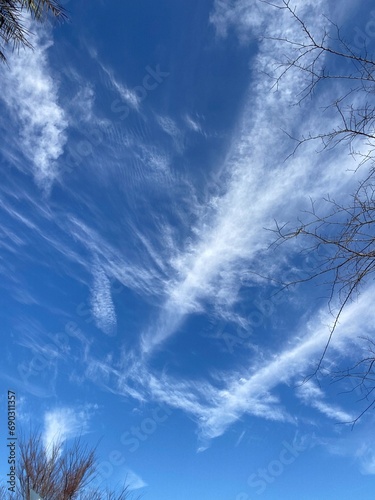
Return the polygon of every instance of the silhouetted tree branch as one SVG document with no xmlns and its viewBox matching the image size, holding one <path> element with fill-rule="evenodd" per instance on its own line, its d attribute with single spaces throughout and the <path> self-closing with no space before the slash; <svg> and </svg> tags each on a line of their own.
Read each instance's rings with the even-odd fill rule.
<svg viewBox="0 0 375 500">
<path fill-rule="evenodd" d="M 5 45 L 11 45 L 12 49 L 18 49 L 21 47 L 33 48 L 29 38 L 31 34 L 25 26 L 25 13 L 29 13 L 36 21 L 42 22 L 46 20 L 49 14 L 59 20 L 64 20 L 66 15 L 64 10 L 57 0 L 0 0 L 0 37 Z M 6 57 L 4 53 L 4 49 L 0 46 L 0 60 L 6 61 Z"/>
<path fill-rule="evenodd" d="M 322 146 L 320 151 L 345 146 L 357 161 L 357 168 L 369 161 L 369 168 L 365 178 L 348 201 L 339 203 L 329 197 L 325 200 L 330 208 L 327 215 L 320 215 L 312 201 L 312 207 L 297 227 L 292 228 L 276 223 L 276 245 L 294 238 L 305 241 L 305 249 L 318 256 L 324 248 L 325 253 L 318 266 L 309 276 L 284 284 L 284 287 L 322 277 L 330 288 L 329 306 L 334 315 L 334 320 L 323 352 L 313 375 L 319 372 L 343 310 L 360 291 L 362 286 L 374 277 L 375 263 L 375 172 L 374 164 L 375 138 L 375 60 L 365 45 L 358 54 L 346 41 L 338 26 L 326 18 L 327 28 L 319 29 L 319 35 L 302 18 L 289 0 L 283 0 L 278 4 L 260 0 L 290 15 L 296 29 L 292 34 L 268 37 L 287 46 L 285 58 L 280 61 L 274 79 L 274 89 L 279 87 L 287 73 L 294 71 L 303 76 L 304 84 L 295 104 L 306 104 L 306 99 L 316 93 L 321 86 L 340 82 L 340 86 L 335 85 L 336 99 L 326 104 L 325 111 L 329 111 L 336 119 L 336 125 L 330 130 L 314 130 L 300 137 L 292 137 L 296 143 L 292 155 L 306 142 L 318 140 Z M 334 374 L 336 381 L 344 377 L 354 378 L 365 392 L 365 397 L 369 404 L 360 416 L 375 404 L 374 394 L 375 390 L 374 369 L 375 357 L 373 340 L 368 338 L 369 348 L 368 354 L 346 371 Z M 331 308 L 335 302 L 336 309 Z"/>
</svg>

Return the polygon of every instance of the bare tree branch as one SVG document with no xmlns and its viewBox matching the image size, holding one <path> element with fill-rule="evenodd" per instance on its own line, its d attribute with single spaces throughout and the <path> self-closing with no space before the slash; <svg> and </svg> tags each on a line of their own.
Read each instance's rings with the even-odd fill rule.
<svg viewBox="0 0 375 500">
<path fill-rule="evenodd" d="M 308 275 L 284 284 L 284 288 L 325 276 L 323 284 L 330 288 L 328 304 L 333 317 L 333 323 L 329 331 L 326 344 L 313 374 L 309 375 L 306 380 L 319 373 L 344 309 L 360 292 L 363 285 L 374 278 L 375 260 L 375 108 L 373 96 L 375 92 L 375 59 L 368 54 L 366 45 L 359 54 L 346 42 L 338 25 L 326 18 L 326 25 L 317 36 L 288 0 L 282 0 L 278 4 L 263 0 L 259 0 L 290 16 L 297 29 L 292 39 L 291 34 L 267 37 L 286 46 L 287 50 L 283 60 L 278 62 L 273 87 L 278 89 L 288 72 L 294 71 L 305 78 L 302 90 L 297 99 L 297 105 L 312 95 L 322 85 L 340 81 L 340 86 L 335 85 L 335 91 L 342 92 L 322 110 L 336 118 L 336 125 L 330 130 L 315 130 L 299 138 L 285 133 L 296 142 L 290 157 L 307 142 L 317 141 L 322 145 L 318 152 L 339 147 L 348 148 L 349 152 L 357 162 L 356 170 L 369 161 L 368 173 L 346 204 L 327 197 L 328 215 L 319 215 L 313 202 L 311 210 L 305 213 L 304 218 L 295 228 L 275 221 L 275 247 L 295 238 L 303 240 L 306 250 L 317 256 L 324 247 L 326 254 L 320 258 L 318 267 Z M 375 358 L 374 341 L 368 338 L 368 356 L 364 356 L 360 361 L 346 371 L 335 374 L 335 379 L 352 378 L 359 380 L 359 386 L 365 390 L 365 398 L 369 403 L 358 418 L 374 406 L 375 378 L 374 370 Z"/>
</svg>

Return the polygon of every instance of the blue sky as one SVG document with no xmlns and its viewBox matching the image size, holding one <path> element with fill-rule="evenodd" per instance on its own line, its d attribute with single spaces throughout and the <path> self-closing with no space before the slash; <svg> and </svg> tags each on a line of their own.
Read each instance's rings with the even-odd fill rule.
<svg viewBox="0 0 375 500">
<path fill-rule="evenodd" d="M 127 478 L 133 488 L 150 500 L 228 500 L 279 499 L 297 500 L 373 498 L 375 463 L 374 415 L 371 411 L 353 428 L 342 423 L 354 420 L 366 404 L 348 381 L 333 385 L 326 373 L 353 365 L 366 345 L 358 337 L 371 334 L 375 319 L 372 282 L 345 308 L 324 362 L 323 375 L 302 385 L 303 378 L 313 371 L 323 351 L 333 320 L 327 305 L 328 288 L 315 281 L 279 293 L 276 283 L 303 277 L 320 262 L 316 256 L 302 252 L 303 240 L 272 248 L 274 222 L 297 224 L 313 198 L 323 215 L 328 208 L 322 200 L 328 194 L 338 201 L 347 199 L 366 169 L 353 173 L 356 163 L 345 148 L 317 154 L 317 144 L 308 143 L 286 161 L 294 146 L 284 131 L 300 136 L 320 127 L 333 128 L 335 118 L 321 109 L 344 89 L 338 83 L 318 89 L 313 98 L 293 107 L 304 84 L 301 74 L 290 71 L 276 90 L 269 77 L 289 48 L 261 35 L 300 34 L 289 15 L 257 0 L 175 0 L 127 2 L 94 0 L 90 2 L 64 2 L 71 21 L 58 27 L 32 27 L 34 50 L 9 54 L 9 67 L 1 67 L 0 110 L 2 181 L 0 187 L 1 318 L 3 342 L 1 370 L 2 430 L 6 429 L 5 401 L 8 388 L 17 392 L 17 429 L 41 428 L 46 445 L 59 438 L 68 444 L 78 434 L 99 449 L 99 484 L 115 486 Z M 331 27 L 322 13 L 339 23 L 347 40 L 356 48 L 365 40 L 370 51 L 375 45 L 370 2 L 331 2 L 293 2 L 316 34 Z M 0 474 L 6 474 L 5 444 L 0 451 Z"/>
</svg>

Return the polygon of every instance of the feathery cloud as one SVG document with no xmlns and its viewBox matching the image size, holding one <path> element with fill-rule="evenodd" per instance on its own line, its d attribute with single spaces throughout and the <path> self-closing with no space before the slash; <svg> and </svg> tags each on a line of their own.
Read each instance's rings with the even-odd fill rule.
<svg viewBox="0 0 375 500">
<path fill-rule="evenodd" d="M 57 446 L 72 438 L 78 437 L 88 432 L 88 427 L 89 421 L 93 413 L 97 408 L 96 406 L 88 405 L 88 406 L 79 408 L 63 407 L 59 407 L 46 412 L 44 416 L 43 442 L 46 452 L 50 453 L 55 445 Z"/>
<path fill-rule="evenodd" d="M 57 82 L 53 80 L 48 60 L 48 50 L 52 43 L 48 34 L 26 20 L 26 26 L 33 31 L 32 42 L 34 50 L 25 49 L 9 55 L 9 68 L 1 68 L 3 82 L 1 96 L 7 106 L 12 117 L 12 126 L 19 131 L 20 142 L 16 145 L 32 162 L 34 176 L 37 184 L 48 192 L 58 174 L 57 160 L 63 153 L 67 138 L 66 132 L 68 124 L 64 111 L 59 103 L 58 88 Z"/>
<path fill-rule="evenodd" d="M 316 409 L 328 417 L 338 422 L 343 423 L 349 423 L 354 421 L 355 417 L 354 415 L 348 413 L 334 405 L 327 403 L 324 399 L 325 396 L 323 391 L 314 383 L 312 381 L 308 381 L 300 386 L 297 390 L 297 395 L 305 404 L 310 406 Z"/>
</svg>

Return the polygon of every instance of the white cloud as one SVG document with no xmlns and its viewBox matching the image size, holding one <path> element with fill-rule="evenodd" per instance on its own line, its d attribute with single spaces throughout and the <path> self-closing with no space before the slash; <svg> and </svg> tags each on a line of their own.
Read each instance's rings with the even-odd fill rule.
<svg viewBox="0 0 375 500">
<path fill-rule="evenodd" d="M 277 1 L 268 3 L 260 1 L 252 2 L 248 0 L 215 0 L 214 7 L 210 17 L 210 21 L 215 27 L 218 37 L 226 37 L 229 29 L 234 29 L 241 42 L 245 43 L 252 39 L 262 36 L 267 33 L 269 26 L 271 29 L 280 28 L 285 33 L 284 27 L 285 19 L 281 10 L 277 9 L 269 4 L 282 6 L 282 3 Z M 328 6 L 327 2 L 307 0 L 295 0 L 292 7 L 300 13 L 303 12 L 303 19 L 311 21 L 315 27 L 319 21 L 317 13 L 323 13 Z M 279 23 L 272 24 L 275 18 L 279 20 Z"/>
<path fill-rule="evenodd" d="M 154 173 L 168 173 L 169 169 L 170 160 L 169 155 L 165 152 L 159 147 L 146 146 L 141 144 L 142 145 L 137 145 L 140 152 L 134 154 Z"/>
<path fill-rule="evenodd" d="M 114 75 L 112 70 L 107 67 L 96 58 L 97 61 L 103 71 L 108 77 L 110 86 L 119 94 L 120 98 L 128 104 L 134 109 L 138 110 L 141 102 L 140 98 L 134 90 L 128 88 L 124 83 L 119 81 Z"/>
<path fill-rule="evenodd" d="M 157 116 L 157 121 L 164 132 L 174 138 L 180 138 L 181 134 L 181 132 L 178 127 L 176 123 L 172 118 L 165 116 Z"/>
<path fill-rule="evenodd" d="M 175 277 L 171 281 L 167 289 L 168 297 L 159 318 L 155 321 L 149 331 L 144 332 L 142 340 L 145 352 L 151 352 L 153 348 L 174 334 L 186 315 L 191 312 L 202 310 L 201 299 L 212 301 L 220 310 L 236 302 L 242 275 L 246 272 L 249 277 L 252 271 L 268 276 L 275 267 L 273 255 L 268 249 L 270 243 L 275 238 L 274 234 L 264 230 L 274 226 L 274 219 L 295 218 L 301 208 L 305 207 L 310 193 L 322 194 L 332 187 L 332 192 L 340 188 L 340 182 L 331 177 L 331 170 L 336 169 L 336 165 L 324 165 L 324 174 L 320 177 L 312 180 L 308 175 L 317 168 L 318 159 L 304 159 L 304 164 L 298 159 L 289 162 L 287 166 L 281 166 L 278 159 L 286 154 L 278 148 L 278 140 L 286 142 L 274 132 L 274 142 L 267 141 L 267 131 L 262 139 L 254 130 L 253 136 L 244 131 L 252 128 L 244 124 L 243 131 L 246 136 L 234 149 L 233 156 L 240 158 L 236 163 L 230 162 L 234 174 L 225 196 L 214 201 L 214 215 L 210 215 L 196 230 L 196 240 L 192 245 L 172 259 L 171 263 L 175 270 Z M 348 179 L 343 175 L 340 180 L 344 184 Z M 266 123 L 258 124 L 257 127 L 265 127 Z M 260 148 L 259 144 L 263 144 L 262 151 L 256 152 Z M 272 167 L 277 164 L 277 171 Z M 258 258 L 262 252 L 262 259 Z M 257 279 L 254 274 L 253 281 Z"/>
<path fill-rule="evenodd" d="M 48 50 L 52 43 L 48 36 L 34 25 L 30 25 L 26 20 L 26 25 L 34 34 L 31 40 L 35 50 L 23 49 L 8 56 L 9 67 L 2 67 L 2 89 L 1 96 L 8 107 L 10 112 L 15 118 L 19 132 L 20 140 L 18 146 L 22 151 L 32 162 L 35 179 L 39 186 L 48 191 L 58 174 L 57 160 L 62 155 L 66 141 L 66 131 L 68 124 L 64 111 L 59 104 L 58 91 L 58 83 L 53 80 L 48 61 Z"/>
<path fill-rule="evenodd" d="M 147 484 L 140 476 L 130 469 L 126 469 L 126 484 L 128 484 L 130 492 L 131 491 L 132 491 L 143 488 L 147 486 Z"/>
<path fill-rule="evenodd" d="M 297 390 L 297 394 L 302 400 L 305 404 L 310 406 L 316 409 L 328 417 L 338 422 L 343 423 L 351 423 L 355 420 L 355 416 L 339 408 L 324 401 L 325 397 L 324 393 L 316 384 L 311 381 L 308 381 L 300 386 Z"/>
<path fill-rule="evenodd" d="M 202 380 L 177 380 L 166 375 L 158 376 L 149 373 L 147 366 L 138 359 L 136 363 L 136 370 L 131 369 L 131 361 L 128 356 L 123 362 L 124 372 L 118 380 L 118 389 L 120 393 L 129 393 L 128 388 L 135 371 L 138 388 L 146 394 L 149 390 L 152 398 L 184 411 L 196 418 L 204 448 L 210 440 L 223 434 L 227 428 L 246 414 L 270 420 L 276 420 L 297 424 L 297 420 L 283 405 L 283 401 L 273 392 L 282 384 L 291 384 L 312 373 L 316 367 L 328 339 L 329 331 L 327 325 L 332 318 L 321 310 L 308 324 L 300 327 L 298 331 L 292 333 L 291 338 L 297 339 L 293 343 L 289 342 L 285 348 L 271 354 L 263 361 L 251 366 L 250 370 L 235 371 L 216 374 L 218 386 Z M 358 331 L 364 336 L 374 322 L 374 315 L 371 306 L 374 289 L 369 287 L 361 296 L 358 302 L 350 304 L 343 312 L 328 354 L 328 359 L 332 351 L 336 357 L 350 356 L 354 349 L 349 347 L 357 342 Z M 320 389 L 310 382 L 297 389 L 297 395 L 330 419 L 347 422 L 353 420 L 352 414 L 326 402 Z"/>
<path fill-rule="evenodd" d="M 88 123 L 93 122 L 98 120 L 94 115 L 93 110 L 95 99 L 95 93 L 93 88 L 91 84 L 85 83 L 80 86 L 80 87 L 76 94 L 73 98 L 69 104 L 70 109 L 72 114 L 78 119 L 80 124 L 83 120 Z"/>
<path fill-rule="evenodd" d="M 225 195 L 212 198 L 204 216 L 194 229 L 196 238 L 180 253 L 170 258 L 175 272 L 167 286 L 167 296 L 162 312 L 142 334 L 142 350 L 149 354 L 178 330 L 187 314 L 202 310 L 203 299 L 214 304 L 217 310 L 226 314 L 225 309 L 236 302 L 242 273 L 252 273 L 267 274 L 280 272 L 272 252 L 267 252 L 269 245 L 275 238 L 274 234 L 264 229 L 274 227 L 274 219 L 282 223 L 289 220 L 296 221 L 302 210 L 309 208 L 309 198 L 320 199 L 328 192 L 336 198 L 346 192 L 348 185 L 355 186 L 356 176 L 346 171 L 348 166 L 353 166 L 346 151 L 337 150 L 334 154 L 316 155 L 316 145 L 309 143 L 302 153 L 284 162 L 293 147 L 282 130 L 289 130 L 292 123 L 294 128 L 305 134 L 321 118 L 319 110 L 319 97 L 314 106 L 291 107 L 304 84 L 304 78 L 299 71 L 287 73 L 278 92 L 271 90 L 271 81 L 263 76 L 276 66 L 275 55 L 281 51 L 278 43 L 270 39 L 264 39 L 259 46 L 259 52 L 252 64 L 259 72 L 252 82 L 232 144 L 222 169 L 228 179 Z M 290 15 L 260 2 L 232 2 L 220 1 L 215 4 L 236 24 L 259 24 L 266 21 L 269 34 L 274 35 L 296 28 Z M 324 18 L 315 19 L 314 15 L 320 7 L 314 3 L 298 3 L 315 30 L 320 30 Z M 174 135 L 175 126 L 167 120 L 165 126 Z M 287 52 L 288 48 L 283 46 L 282 50 Z M 337 176 L 338 168 L 342 174 Z"/>
<path fill-rule="evenodd" d="M 105 274 L 109 279 L 113 278 L 117 280 L 125 286 L 143 295 L 150 296 L 156 296 L 163 294 L 164 282 L 163 276 L 160 275 L 159 266 L 163 268 L 164 264 L 159 254 L 147 244 L 148 240 L 142 238 L 142 234 L 137 227 L 131 227 L 130 231 L 134 232 L 137 242 L 142 248 L 145 247 L 146 251 L 138 252 L 139 260 L 135 260 L 129 257 L 101 236 L 99 232 L 75 217 L 71 217 L 68 226 L 64 228 L 76 241 L 89 251 L 95 253 L 98 259 L 94 265 L 94 277 L 95 275 L 95 266 L 100 260 L 100 267 Z M 81 259 L 79 252 L 72 254 L 72 260 L 77 261 L 88 271 L 93 272 L 91 265 L 87 266 L 85 259 Z M 99 277 L 103 275 L 99 272 Z M 58 243 L 54 244 L 58 247 Z"/>
<path fill-rule="evenodd" d="M 86 406 L 88 407 L 78 408 L 62 407 L 46 412 L 44 416 L 43 442 L 46 452 L 50 453 L 53 447 L 61 445 L 67 440 L 80 436 L 88 432 L 88 425 L 93 411 L 97 409 L 96 406 Z"/>
<path fill-rule="evenodd" d="M 189 128 L 193 131 L 198 133 L 202 133 L 202 128 L 198 121 L 194 119 L 189 115 L 187 115 L 189 114 L 185 115 L 185 120 Z"/>
<path fill-rule="evenodd" d="M 328 318 L 321 314 L 315 318 L 314 323 L 305 328 L 305 332 L 295 332 L 294 339 L 303 336 L 303 340 L 280 352 L 275 353 L 271 360 L 258 366 L 253 366 L 250 375 L 241 374 L 242 381 L 239 375 L 223 376 L 223 380 L 229 380 L 223 393 L 223 402 L 214 409 L 209 419 L 202 428 L 204 435 L 214 437 L 223 433 L 230 423 L 235 421 L 242 414 L 246 412 L 254 415 L 252 399 L 268 393 L 280 384 L 289 382 L 297 377 L 309 375 L 309 371 L 313 371 L 328 339 L 329 330 L 326 326 Z M 339 327 L 336 332 L 335 337 L 340 337 L 340 342 L 333 341 L 331 347 L 337 352 L 345 353 L 348 341 L 355 341 L 359 331 L 363 333 L 369 330 L 369 325 L 373 324 L 374 314 L 369 308 L 372 300 L 373 288 L 369 288 L 362 296 L 357 303 L 350 304 L 342 314 Z M 327 404 L 319 402 L 318 409 L 331 418 L 342 418 L 346 420 L 350 419 L 350 415 Z M 274 407 L 273 401 L 271 405 L 267 401 L 261 410 L 265 410 L 263 416 L 267 416 L 267 411 L 270 419 L 275 415 L 278 419 L 287 418 L 280 408 Z"/>
<path fill-rule="evenodd" d="M 368 443 L 363 443 L 356 452 L 355 456 L 359 460 L 360 468 L 362 474 L 367 475 L 375 475 L 375 448 Z"/>
<path fill-rule="evenodd" d="M 175 121 L 171 118 L 167 116 L 156 116 L 156 120 L 159 125 L 164 132 L 172 138 L 177 152 L 181 153 L 184 148 L 184 136 L 182 132 L 179 128 Z"/>
<path fill-rule="evenodd" d="M 142 257 L 136 265 L 125 257 L 94 230 L 76 219 L 71 219 L 65 229 L 76 241 L 99 255 L 93 269 L 92 306 L 98 327 L 109 333 L 116 327 L 116 316 L 111 293 L 110 278 L 115 277 L 126 286 L 154 297 L 166 295 L 163 309 L 156 321 L 142 335 L 143 352 L 150 353 L 176 332 L 187 314 L 203 309 L 203 299 L 211 301 L 222 316 L 240 322 L 244 319 L 229 312 L 235 302 L 244 272 L 251 277 L 251 269 L 279 271 L 266 250 L 272 236 L 262 228 L 272 226 L 272 218 L 282 216 L 287 220 L 301 208 L 310 194 L 317 196 L 330 190 L 341 189 L 350 177 L 344 172 L 346 159 L 339 154 L 326 160 L 310 155 L 295 158 L 285 164 L 281 161 L 288 153 L 284 134 L 279 131 L 291 118 L 297 126 L 308 128 L 309 121 L 317 120 L 317 114 L 288 108 L 301 81 L 291 75 L 283 90 L 277 93 L 270 92 L 267 81 L 260 79 L 254 83 L 256 92 L 248 97 L 235 137 L 223 168 L 229 179 L 224 196 L 211 199 L 210 206 L 194 229 L 195 238 L 179 253 L 172 236 L 166 254 L 161 254 L 158 248 L 140 233 L 136 236 L 143 246 Z M 312 324 L 295 333 L 300 340 L 273 354 L 248 371 L 221 373 L 217 386 L 204 381 L 179 381 L 174 378 L 150 373 L 146 358 L 129 361 L 129 357 L 119 368 L 110 357 L 101 362 L 88 356 L 87 376 L 101 382 L 107 389 L 141 399 L 151 398 L 163 401 L 192 415 L 197 421 L 203 442 L 218 436 L 246 413 L 263 418 L 295 423 L 294 417 L 283 405 L 282 399 L 274 393 L 280 383 L 288 383 L 308 370 L 322 351 L 329 330 L 321 325 L 327 320 L 318 314 Z M 345 352 L 347 341 L 355 336 L 358 329 L 364 330 L 371 320 L 371 290 L 363 295 L 359 303 L 349 306 L 343 315 L 334 345 L 337 350 Z M 61 409 L 46 416 L 46 442 L 52 442 L 58 430 L 67 438 L 77 423 L 69 409 Z M 343 411 L 326 403 L 322 394 L 316 394 L 316 402 L 312 401 L 315 387 L 310 386 L 310 392 L 302 397 L 330 419 L 345 416 Z M 273 52 L 272 42 L 263 42 L 256 63 L 260 69 L 265 69 L 270 62 L 268 54 Z M 180 137 L 177 125 L 165 116 L 159 124 L 171 138 Z M 137 108 L 139 103 L 126 87 L 117 87 L 110 72 L 111 82 L 127 102 Z M 163 159 L 152 150 L 149 158 L 144 150 L 145 157 L 156 166 L 163 167 Z M 70 257 L 84 266 L 90 267 L 72 250 Z M 276 16 L 269 24 L 274 27 L 282 23 Z M 254 27 L 262 21 L 253 17 Z M 235 3 L 220 2 L 225 8 Z M 338 164 L 343 174 L 337 179 Z M 167 242 L 167 235 L 163 234 L 161 239 Z M 236 14 L 227 12 L 227 18 Z M 52 245 L 59 247 L 57 239 Z M 67 424 L 58 425 L 63 419 Z"/>
<path fill-rule="evenodd" d="M 91 303 L 93 315 L 98 328 L 108 335 L 114 335 L 116 330 L 117 321 L 115 309 L 112 298 L 111 289 L 111 284 L 104 270 L 100 264 L 95 264 L 93 270 L 94 282 L 91 291 Z"/>
<path fill-rule="evenodd" d="M 252 36 L 257 35 L 259 29 L 265 21 L 262 4 L 259 2 L 250 2 L 246 0 L 215 0 L 214 8 L 210 16 L 210 21 L 215 27 L 218 36 L 226 38 L 229 28 L 234 27 L 236 28 L 240 38 L 245 40 Z"/>
<path fill-rule="evenodd" d="M 346 458 L 350 460 L 356 464 L 363 475 L 375 475 L 375 441 L 373 435 L 374 418 L 370 418 L 367 422 L 362 421 L 354 427 L 353 432 L 344 435 L 340 437 L 330 437 L 322 439 L 321 443 L 330 454 Z"/>
<path fill-rule="evenodd" d="M 310 195 L 317 199 L 328 192 L 343 195 L 356 183 L 356 177 L 345 171 L 350 161 L 345 152 L 336 151 L 326 156 L 316 156 L 314 145 L 307 146 L 302 156 L 297 155 L 288 162 L 283 161 L 290 151 L 286 136 L 281 130 L 293 122 L 294 127 L 304 132 L 321 117 L 318 99 L 315 107 L 290 108 L 303 81 L 291 72 L 278 92 L 270 92 L 270 83 L 262 76 L 254 80 L 223 168 L 228 180 L 225 195 L 212 199 L 200 222 L 194 229 L 194 238 L 181 252 L 170 250 L 168 266 L 163 264 L 163 271 L 170 272 L 167 277 L 160 277 L 155 265 L 160 259 L 153 257 L 151 266 L 121 266 L 113 248 L 101 241 L 87 228 L 77 231 L 77 237 L 94 244 L 106 257 L 105 272 L 137 290 L 147 291 L 155 297 L 165 294 L 166 298 L 160 314 L 142 334 L 140 351 L 149 355 L 179 329 L 187 314 L 203 310 L 203 299 L 210 301 L 223 316 L 240 322 L 244 319 L 228 312 L 236 300 L 239 286 L 245 285 L 240 276 L 250 276 L 249 284 L 253 282 L 251 271 L 281 273 L 272 253 L 266 252 L 273 235 L 263 229 L 273 225 L 273 219 L 295 220 L 300 210 L 308 206 Z M 283 349 L 263 356 L 262 360 L 249 371 L 221 373 L 218 386 L 199 380 L 182 380 L 150 373 L 146 356 L 129 363 L 129 357 L 115 369 L 111 363 L 100 364 L 107 389 L 142 399 L 150 397 L 185 411 L 197 420 L 202 440 L 206 441 L 224 433 L 228 427 L 246 414 L 268 419 L 296 423 L 295 417 L 284 407 L 282 399 L 274 392 L 281 383 L 288 384 L 315 367 L 329 334 L 326 324 L 331 319 L 320 311 L 309 324 L 290 334 Z M 373 292 L 370 288 L 361 297 L 359 302 L 349 305 L 344 312 L 334 338 L 333 348 L 343 356 L 359 331 L 363 333 L 373 322 L 371 304 Z M 326 402 L 323 394 L 314 392 L 315 387 L 310 385 L 300 397 L 330 419 L 348 420 L 352 415 Z M 237 15 L 236 22 L 246 19 L 258 27 L 263 21 L 259 17 L 261 11 L 271 31 L 291 29 L 290 22 L 271 9 L 267 15 L 257 6 L 255 18 Z M 264 71 L 272 66 L 277 44 L 271 40 L 263 40 L 253 67 Z M 166 118 L 159 124 L 171 137 L 178 136 L 176 124 Z M 150 255 L 157 255 L 157 249 L 146 245 Z M 220 2 L 223 7 L 236 3 Z M 246 7 L 251 9 L 254 4 L 246 2 Z M 315 12 L 311 9 L 310 20 Z"/>
<path fill-rule="evenodd" d="M 95 367 L 92 373 L 99 378 L 95 381 L 103 384 L 111 392 L 135 398 L 140 401 L 155 400 L 181 410 L 193 417 L 199 430 L 199 450 L 202 451 L 209 446 L 211 440 L 224 434 L 228 428 L 246 415 L 298 425 L 298 420 L 291 410 L 284 405 L 283 397 L 278 394 L 278 389 L 286 384 L 290 387 L 300 383 L 303 378 L 314 371 L 327 341 L 329 333 L 328 323 L 333 319 L 325 312 L 321 311 L 315 314 L 310 322 L 301 324 L 290 336 L 294 341 L 286 341 L 283 348 L 267 353 L 256 363 L 252 359 L 249 369 L 238 369 L 215 373 L 211 382 L 203 379 L 185 380 L 163 373 L 157 373 L 147 364 L 147 358 L 139 357 L 135 351 L 123 353 L 122 359 L 116 363 L 111 359 L 100 363 L 101 373 L 97 371 L 98 361 L 94 361 Z M 326 359 L 349 359 L 350 364 L 359 333 L 366 336 L 374 322 L 375 316 L 371 307 L 374 291 L 373 287 L 364 291 L 357 302 L 350 303 L 342 314 Z M 326 401 L 323 392 L 311 381 L 296 388 L 296 394 L 306 404 L 315 408 L 330 420 L 345 422 L 354 420 L 352 414 Z M 360 461 L 366 471 L 371 471 L 372 460 Z"/>
</svg>

